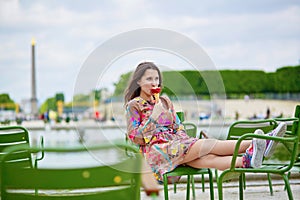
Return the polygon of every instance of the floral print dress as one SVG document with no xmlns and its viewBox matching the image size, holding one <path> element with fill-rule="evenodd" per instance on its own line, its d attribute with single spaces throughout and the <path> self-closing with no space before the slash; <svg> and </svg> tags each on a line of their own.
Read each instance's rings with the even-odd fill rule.
<svg viewBox="0 0 300 200">
<path fill-rule="evenodd" d="M 140 149 L 155 175 L 156 179 L 160 182 L 163 180 L 162 175 L 167 172 L 171 171 L 178 166 L 179 162 L 181 162 L 189 149 L 197 140 L 196 138 L 189 137 L 184 130 L 182 125 L 174 110 L 172 102 L 166 97 L 159 97 L 166 109 L 166 110 L 162 112 L 156 121 L 155 121 L 150 117 L 154 106 L 151 102 L 145 100 L 140 97 L 137 97 L 128 102 L 126 109 L 127 121 L 127 129 L 128 137 L 134 142 L 134 137 L 142 137 L 144 140 L 144 144 L 138 144 Z"/>
</svg>

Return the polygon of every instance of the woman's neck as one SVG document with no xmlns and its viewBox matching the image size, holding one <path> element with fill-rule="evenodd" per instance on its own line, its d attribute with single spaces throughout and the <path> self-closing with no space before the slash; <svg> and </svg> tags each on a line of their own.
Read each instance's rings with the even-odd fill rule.
<svg viewBox="0 0 300 200">
<path fill-rule="evenodd" d="M 145 100 L 147 101 L 151 101 L 152 100 L 152 96 L 146 95 L 143 93 L 139 95 L 141 96 L 140 97 Z"/>
</svg>

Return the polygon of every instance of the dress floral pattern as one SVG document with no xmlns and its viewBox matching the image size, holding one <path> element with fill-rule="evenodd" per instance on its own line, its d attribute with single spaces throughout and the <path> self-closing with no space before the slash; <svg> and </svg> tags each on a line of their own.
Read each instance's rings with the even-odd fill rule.
<svg viewBox="0 0 300 200">
<path fill-rule="evenodd" d="M 162 182 L 162 175 L 167 172 L 171 171 L 178 166 L 178 163 L 182 160 L 189 149 L 197 140 L 196 138 L 189 137 L 186 133 L 182 124 L 177 116 L 172 103 L 167 97 L 159 97 L 166 109 L 166 110 L 162 112 L 155 122 L 151 117 L 152 112 L 154 105 L 150 102 L 145 100 L 140 97 L 137 97 L 128 102 L 126 109 L 127 119 L 127 129 L 128 137 L 134 142 L 134 137 L 140 137 L 144 139 L 144 144 L 137 144 L 151 168 L 157 180 Z"/>
</svg>

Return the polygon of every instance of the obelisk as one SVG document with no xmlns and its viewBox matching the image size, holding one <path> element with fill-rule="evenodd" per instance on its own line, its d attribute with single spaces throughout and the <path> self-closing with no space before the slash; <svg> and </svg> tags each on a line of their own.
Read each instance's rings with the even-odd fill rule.
<svg viewBox="0 0 300 200">
<path fill-rule="evenodd" d="M 38 116 L 37 98 L 36 95 L 36 82 L 35 65 L 35 42 L 34 38 L 32 38 L 31 45 L 32 60 L 31 75 L 31 113 L 32 117 L 36 119 Z"/>
</svg>

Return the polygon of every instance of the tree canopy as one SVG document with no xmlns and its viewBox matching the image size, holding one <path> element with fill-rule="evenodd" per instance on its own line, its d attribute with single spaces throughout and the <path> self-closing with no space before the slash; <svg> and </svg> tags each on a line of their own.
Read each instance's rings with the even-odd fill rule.
<svg viewBox="0 0 300 200">
<path fill-rule="evenodd" d="M 184 96 L 189 95 L 208 95 L 214 93 L 223 92 L 220 87 L 224 87 L 224 90 L 227 96 L 234 95 L 252 94 L 271 93 L 300 93 L 300 81 L 299 77 L 300 71 L 300 65 L 298 66 L 288 66 L 280 68 L 275 72 L 268 73 L 260 70 L 230 70 L 208 71 L 194 71 L 190 70 L 178 71 L 162 71 L 163 81 L 163 88 L 162 92 L 171 96 L 175 94 Z M 115 85 L 114 96 L 122 96 L 130 77 L 131 73 L 130 71 L 129 73 L 123 74 Z"/>
</svg>

